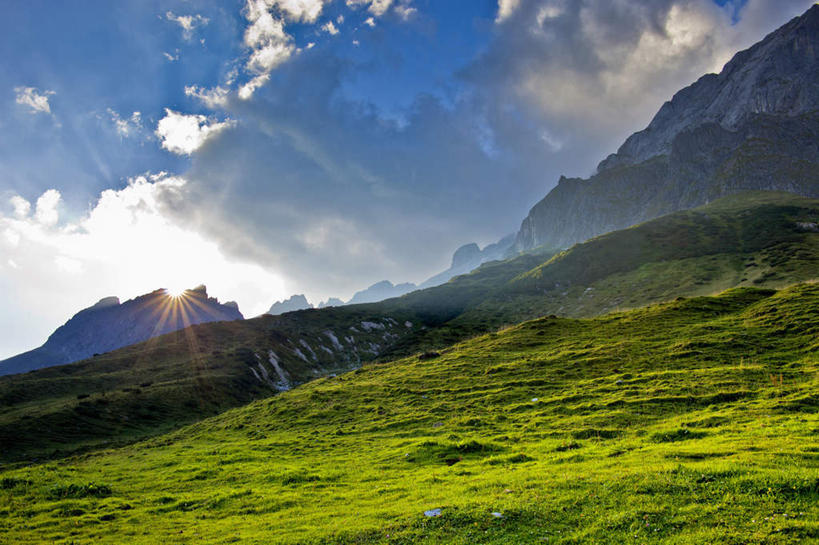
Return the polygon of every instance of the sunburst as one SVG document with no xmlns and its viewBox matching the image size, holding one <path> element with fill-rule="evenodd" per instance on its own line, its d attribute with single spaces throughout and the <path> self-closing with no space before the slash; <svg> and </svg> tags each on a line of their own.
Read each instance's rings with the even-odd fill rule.
<svg viewBox="0 0 819 545">
<path fill-rule="evenodd" d="M 173 286 L 165 288 L 165 293 L 169 296 L 175 299 L 180 298 L 184 296 L 187 288 L 180 286 Z"/>
</svg>

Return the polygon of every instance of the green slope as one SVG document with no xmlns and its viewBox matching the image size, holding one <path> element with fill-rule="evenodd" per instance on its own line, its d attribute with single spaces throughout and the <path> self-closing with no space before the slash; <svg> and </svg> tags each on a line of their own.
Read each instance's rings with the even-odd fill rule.
<svg viewBox="0 0 819 545">
<path fill-rule="evenodd" d="M 321 376 L 348 370 L 376 354 L 372 346 L 383 341 L 384 336 L 411 330 L 393 318 L 388 319 L 360 308 L 316 310 L 295 320 L 292 314 L 280 317 L 266 316 L 252 320 L 201 324 L 73 364 L 47 368 L 23 374 L 0 377 L 0 461 L 62 456 L 72 452 L 127 442 L 173 429 Z M 328 331 L 345 332 L 350 344 L 342 337 L 346 350 L 337 350 Z M 363 330 L 361 322 L 379 324 L 381 329 Z M 272 354 L 285 377 L 283 382 L 271 360 Z M 355 333 L 348 330 L 352 323 L 360 327 Z"/>
<path fill-rule="evenodd" d="M 274 393 L 279 379 L 268 358 L 271 350 L 291 386 L 322 376 L 354 368 L 366 361 L 384 361 L 446 346 L 512 324 L 544 315 L 583 317 L 685 296 L 712 294 L 736 286 L 778 287 L 818 277 L 819 265 L 819 233 L 810 226 L 819 222 L 819 201 L 778 193 L 755 192 L 736 195 L 695 210 L 678 213 L 593 239 L 554 256 L 548 253 L 525 254 L 506 261 L 487 264 L 444 285 L 375 304 L 304 311 L 240 322 L 202 325 L 80 363 L 17 376 L 0 378 L 0 442 L 8 446 L 0 453 L 0 461 L 60 456 L 77 449 L 89 449 L 111 441 L 122 442 L 164 431 Z M 273 381 L 263 380 L 265 372 Z"/>
<path fill-rule="evenodd" d="M 310 383 L 286 393 L 230 411 L 165 436 L 128 447 L 58 462 L 8 470 L 0 475 L 0 541 L 18 543 L 228 543 L 753 543 L 808 543 L 819 539 L 819 284 L 802 284 L 780 292 L 742 287 L 715 297 L 698 297 L 592 319 L 540 319 L 460 344 L 431 359 L 409 358 Z M 426 518 L 423 511 L 441 508 L 441 517 Z"/>
</svg>

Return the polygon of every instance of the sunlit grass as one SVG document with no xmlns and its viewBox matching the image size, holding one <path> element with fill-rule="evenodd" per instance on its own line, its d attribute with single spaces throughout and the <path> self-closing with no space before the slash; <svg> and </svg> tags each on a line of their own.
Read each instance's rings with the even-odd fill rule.
<svg viewBox="0 0 819 545">
<path fill-rule="evenodd" d="M 805 284 L 781 292 L 742 288 L 715 298 L 694 298 L 590 320 L 541 319 L 469 341 L 430 359 L 408 358 L 325 379 L 130 447 L 63 461 L 9 470 L 0 475 L 0 536 L 13 543 L 57 542 L 320 543 L 804 543 L 819 539 L 819 414 L 818 381 L 819 285 Z M 441 509 L 441 517 L 424 517 L 430 509 Z"/>
</svg>

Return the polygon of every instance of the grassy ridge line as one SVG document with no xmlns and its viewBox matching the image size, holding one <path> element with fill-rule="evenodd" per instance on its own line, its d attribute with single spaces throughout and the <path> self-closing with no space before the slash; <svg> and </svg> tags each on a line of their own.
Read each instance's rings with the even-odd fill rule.
<svg viewBox="0 0 819 545">
<path fill-rule="evenodd" d="M 0 473 L 0 537 L 9 542 L 196 543 L 588 543 L 804 543 L 819 540 L 819 395 L 819 284 L 803 284 L 779 292 L 747 288 L 584 320 L 543 318 L 460 344 L 432 360 L 405 359 L 314 382 L 132 447 Z M 423 510 L 442 508 L 441 517 L 424 518 Z"/>
<path fill-rule="evenodd" d="M 634 308 L 683 296 L 712 295 L 736 286 L 781 287 L 815 278 L 819 269 L 819 232 L 798 228 L 799 223 L 819 223 L 819 200 L 777 192 L 742 192 L 696 209 L 672 214 L 580 243 L 508 279 L 496 282 L 460 314 L 441 327 L 418 331 L 398 342 L 386 357 L 407 355 L 418 349 L 436 349 L 469 337 L 522 321 L 550 314 L 573 317 L 590 317 L 617 310 Z M 474 283 L 481 277 L 482 268 L 474 272 Z M 403 298 L 424 297 L 424 291 Z M 490 264 L 503 270 L 506 262 Z M 448 289 L 456 290 L 456 282 Z"/>
</svg>

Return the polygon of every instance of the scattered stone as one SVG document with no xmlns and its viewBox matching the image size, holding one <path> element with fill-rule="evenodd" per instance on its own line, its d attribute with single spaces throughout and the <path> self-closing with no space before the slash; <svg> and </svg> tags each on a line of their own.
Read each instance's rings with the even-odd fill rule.
<svg viewBox="0 0 819 545">
<path fill-rule="evenodd" d="M 384 330 L 385 328 L 384 324 L 374 322 L 366 321 L 362 321 L 360 324 L 362 328 L 369 332 L 374 329 L 380 330 Z"/>
<path fill-rule="evenodd" d="M 491 515 L 496 518 L 504 518 L 504 516 L 502 513 L 498 512 L 492 512 Z"/>
<path fill-rule="evenodd" d="M 621 379 L 619 379 L 614 383 L 617 385 L 621 385 L 625 382 Z"/>
<path fill-rule="evenodd" d="M 443 426 L 443 422 L 436 422 L 433 424 L 433 428 L 438 428 Z"/>
<path fill-rule="evenodd" d="M 539 401 L 539 398 L 535 397 L 531 399 L 531 402 L 535 403 Z"/>
<path fill-rule="evenodd" d="M 430 510 L 424 511 L 424 515 L 427 517 L 436 517 L 441 516 L 442 512 L 442 509 L 438 508 Z"/>
</svg>

